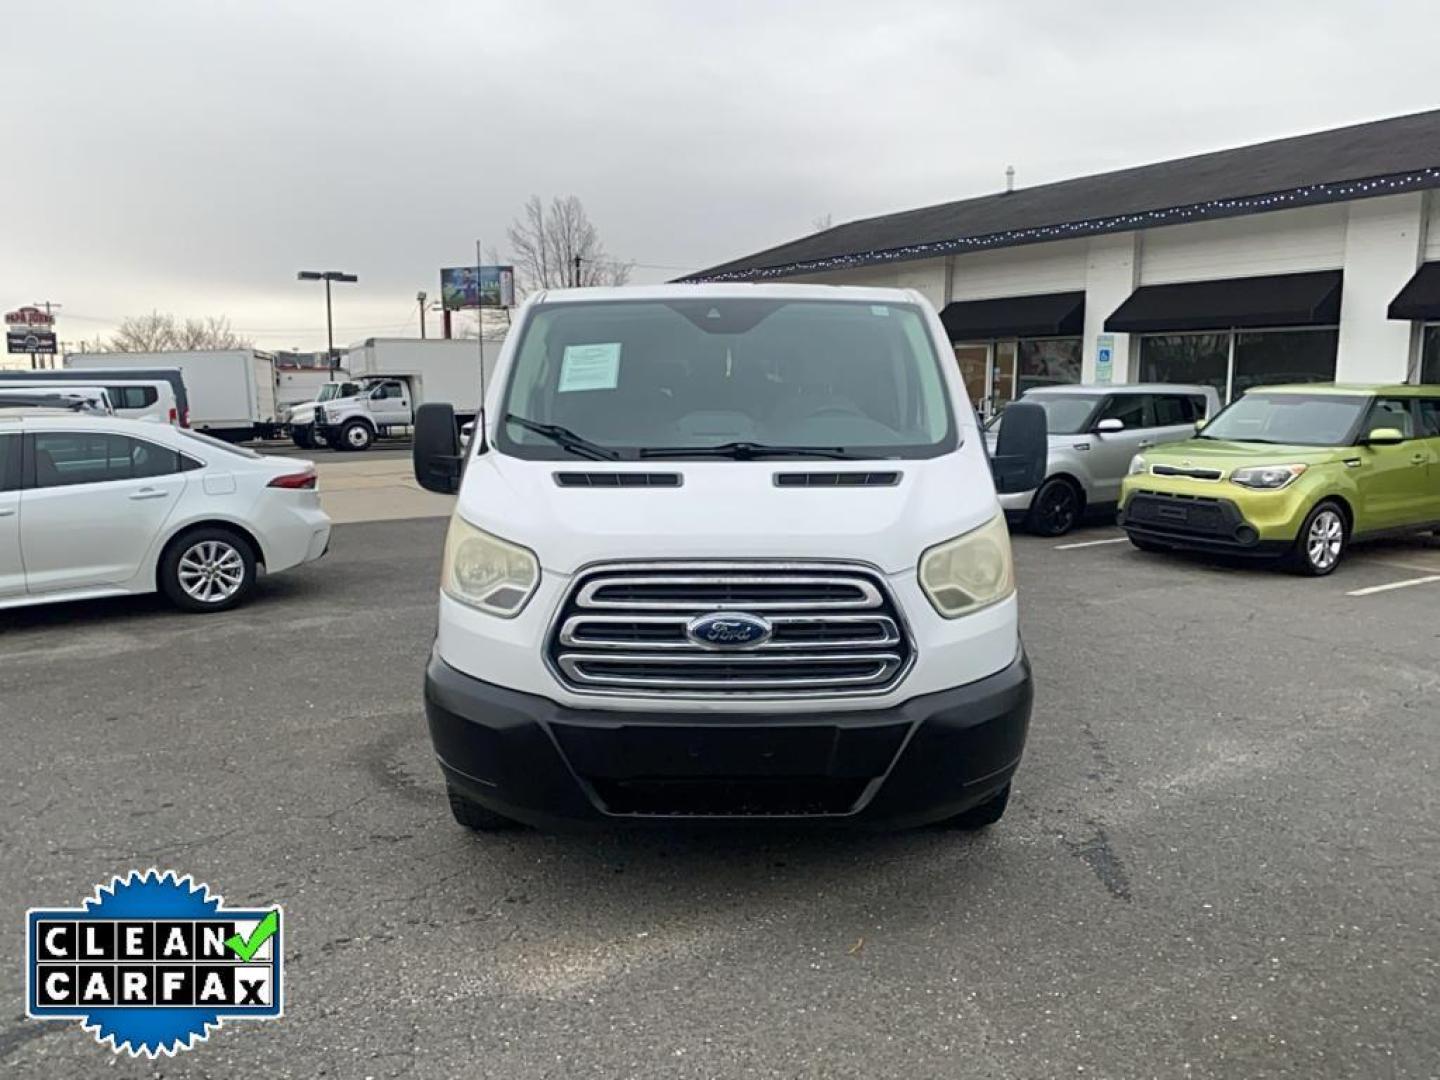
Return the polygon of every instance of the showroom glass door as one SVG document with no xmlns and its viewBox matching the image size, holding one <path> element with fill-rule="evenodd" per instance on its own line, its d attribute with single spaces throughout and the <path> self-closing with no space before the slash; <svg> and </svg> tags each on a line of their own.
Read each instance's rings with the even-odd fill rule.
<svg viewBox="0 0 1440 1080">
<path fill-rule="evenodd" d="M 990 348 L 988 343 L 962 343 L 954 345 L 955 357 L 965 386 L 968 399 L 978 412 L 984 414 L 988 393 L 988 373 Z"/>
<path fill-rule="evenodd" d="M 1014 340 L 994 342 L 992 378 L 991 383 L 990 411 L 991 415 L 998 413 L 1016 396 L 1018 342 Z"/>
</svg>

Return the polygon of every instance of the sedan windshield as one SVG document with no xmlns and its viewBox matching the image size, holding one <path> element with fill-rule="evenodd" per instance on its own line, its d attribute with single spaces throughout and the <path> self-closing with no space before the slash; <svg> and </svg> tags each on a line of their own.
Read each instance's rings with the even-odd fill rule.
<svg viewBox="0 0 1440 1080">
<path fill-rule="evenodd" d="M 533 459 L 684 457 L 753 459 L 767 457 L 930 457 L 954 448 L 956 437 L 939 360 L 920 310 L 912 305 L 736 298 L 541 304 L 528 318 L 508 385 L 496 442 L 502 452 Z"/>
<path fill-rule="evenodd" d="M 1204 428 L 1199 438 L 1230 441 L 1323 446 L 1345 445 L 1350 441 L 1368 401 L 1366 397 L 1329 394 L 1267 393 L 1252 391 L 1232 403 Z"/>
</svg>

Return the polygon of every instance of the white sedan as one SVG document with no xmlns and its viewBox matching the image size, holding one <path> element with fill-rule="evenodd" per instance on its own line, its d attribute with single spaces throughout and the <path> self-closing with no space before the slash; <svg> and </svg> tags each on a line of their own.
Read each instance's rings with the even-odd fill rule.
<svg viewBox="0 0 1440 1080">
<path fill-rule="evenodd" d="M 253 591 L 259 567 L 272 574 L 321 557 L 327 549 L 332 524 L 318 502 L 316 473 L 311 462 L 262 455 L 184 429 L 112 417 L 18 408 L 0 410 L 0 608 L 160 591 L 181 609 L 198 612 L 222 611 L 243 601 Z"/>
</svg>

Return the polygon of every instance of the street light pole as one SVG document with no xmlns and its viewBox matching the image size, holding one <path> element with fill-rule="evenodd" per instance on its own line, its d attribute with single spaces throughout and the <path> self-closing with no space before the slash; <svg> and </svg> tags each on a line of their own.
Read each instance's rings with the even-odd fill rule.
<svg viewBox="0 0 1440 1080">
<path fill-rule="evenodd" d="M 327 353 L 329 370 L 333 379 L 338 364 L 333 342 L 333 320 L 331 290 L 331 282 L 355 283 L 359 280 L 356 275 L 334 270 L 331 271 L 300 271 L 297 275 L 297 280 L 308 281 L 323 281 L 325 285 L 327 331 Z"/>
<path fill-rule="evenodd" d="M 420 336 L 423 341 L 427 338 L 426 318 L 426 306 L 427 294 L 423 291 L 417 291 L 417 300 L 419 308 L 420 328 Z"/>
</svg>

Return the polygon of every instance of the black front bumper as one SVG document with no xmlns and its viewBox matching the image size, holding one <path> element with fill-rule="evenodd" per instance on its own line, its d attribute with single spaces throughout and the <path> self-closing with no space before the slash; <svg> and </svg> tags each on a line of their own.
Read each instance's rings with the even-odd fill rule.
<svg viewBox="0 0 1440 1080">
<path fill-rule="evenodd" d="M 513 819 L 550 827 L 576 822 L 776 819 L 830 821 L 907 826 L 948 818 L 984 801 L 1009 783 L 1023 751 L 1033 694 L 1029 664 L 1022 652 L 1011 666 L 979 682 L 919 697 L 887 709 L 790 713 L 651 712 L 571 708 L 471 678 L 432 655 L 425 679 L 425 706 L 432 741 L 448 783 L 472 800 Z"/>
<path fill-rule="evenodd" d="M 1117 522 L 1130 536 L 1155 543 L 1194 550 L 1267 557 L 1283 554 L 1291 546 L 1285 542 L 1261 540 L 1257 529 L 1247 521 L 1237 505 L 1232 500 L 1208 497 L 1204 498 L 1149 491 L 1142 491 L 1132 495 L 1118 515 Z"/>
</svg>

